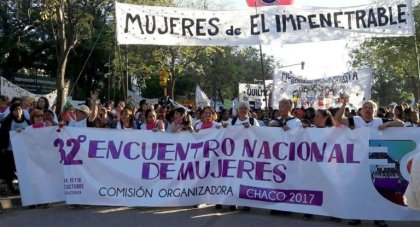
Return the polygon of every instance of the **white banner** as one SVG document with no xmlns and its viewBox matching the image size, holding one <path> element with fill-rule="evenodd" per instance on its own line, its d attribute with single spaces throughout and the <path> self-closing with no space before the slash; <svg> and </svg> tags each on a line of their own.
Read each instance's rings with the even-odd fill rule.
<svg viewBox="0 0 420 227">
<path fill-rule="evenodd" d="M 1 85 L 0 92 L 1 94 L 7 96 L 10 100 L 14 97 L 21 97 L 25 96 L 38 98 L 41 97 L 46 97 L 51 105 L 53 104 L 56 99 L 57 95 L 57 89 L 52 92 L 48 94 L 42 95 L 32 93 L 12 83 L 3 77 L 0 76 L 0 87 Z M 67 83 L 65 87 L 65 96 L 67 93 L 69 84 Z"/>
<path fill-rule="evenodd" d="M 349 105 L 353 110 L 361 107 L 364 100 L 369 100 L 371 96 L 371 91 L 372 69 L 363 69 L 356 72 L 349 72 L 341 75 L 319 79 L 310 80 L 302 79 L 302 77 L 287 72 L 279 71 L 276 72 L 273 78 L 274 82 L 273 83 L 274 87 L 272 96 L 273 100 L 273 108 L 277 109 L 280 100 L 284 98 L 292 99 L 295 107 L 313 107 L 316 109 L 327 109 L 331 107 L 341 107 L 340 99 L 345 95 L 349 95 Z"/>
<path fill-rule="evenodd" d="M 284 133 L 277 128 L 254 128 L 230 127 L 226 129 L 209 129 L 194 133 L 176 133 L 78 128 L 66 127 L 58 134 L 55 127 L 37 129 L 29 128 L 20 133 L 12 132 L 11 136 L 19 178 L 23 205 L 60 201 L 72 204 L 109 205 L 116 206 L 183 206 L 203 203 L 212 204 L 232 204 L 270 209 L 275 209 L 354 219 L 420 220 L 420 213 L 402 205 L 402 197 L 408 183 L 407 163 L 414 153 L 419 152 L 419 128 L 392 128 L 379 132 L 375 129 L 295 129 Z"/>
<path fill-rule="evenodd" d="M 377 37 L 412 36 L 414 32 L 412 5 L 411 0 L 390 0 L 372 4 L 352 7 L 336 8 L 324 8 L 305 6 L 274 6 L 253 8 L 231 11 L 217 11 L 164 7 L 159 7 L 125 4 L 116 2 L 116 20 L 118 44 L 167 45 L 204 46 L 227 46 L 269 44 L 280 41 L 287 44 L 343 39 L 355 37 Z"/>
</svg>

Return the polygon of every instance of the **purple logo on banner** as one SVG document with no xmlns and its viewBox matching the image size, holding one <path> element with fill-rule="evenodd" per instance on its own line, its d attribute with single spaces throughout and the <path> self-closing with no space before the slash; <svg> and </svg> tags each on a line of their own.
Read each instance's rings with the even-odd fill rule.
<svg viewBox="0 0 420 227">
<path fill-rule="evenodd" d="M 275 202 L 297 204 L 319 206 L 321 206 L 323 202 L 323 191 L 294 190 L 289 190 L 275 189 L 255 187 L 243 185 L 240 186 L 239 198 L 245 199 L 262 201 L 269 202 Z"/>
</svg>

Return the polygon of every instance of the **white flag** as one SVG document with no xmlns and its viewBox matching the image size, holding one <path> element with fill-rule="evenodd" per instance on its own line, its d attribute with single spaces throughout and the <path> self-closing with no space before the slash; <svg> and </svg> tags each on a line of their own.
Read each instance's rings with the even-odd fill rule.
<svg viewBox="0 0 420 227">
<path fill-rule="evenodd" d="M 202 91 L 198 84 L 197 83 L 195 95 L 196 102 L 196 106 L 198 107 L 201 107 L 210 106 L 211 101 L 209 99 L 206 94 Z"/>
</svg>

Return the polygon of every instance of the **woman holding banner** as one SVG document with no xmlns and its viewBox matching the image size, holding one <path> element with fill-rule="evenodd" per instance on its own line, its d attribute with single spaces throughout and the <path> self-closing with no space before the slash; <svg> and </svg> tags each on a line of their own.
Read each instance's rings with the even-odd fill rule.
<svg viewBox="0 0 420 227">
<path fill-rule="evenodd" d="M 221 124 L 217 122 L 216 123 L 217 118 L 217 114 L 213 108 L 209 106 L 207 106 L 202 109 L 202 121 L 198 122 L 195 126 L 195 131 L 197 132 L 204 129 L 215 128 L 219 129 L 221 126 Z"/>
<path fill-rule="evenodd" d="M 18 176 L 15 175 L 16 169 L 13 152 L 12 146 L 10 140 L 10 131 L 20 131 L 24 129 L 30 125 L 29 121 L 25 119 L 23 114 L 23 110 L 20 103 L 15 103 L 10 106 L 10 114 L 6 118 L 2 124 L 0 130 L 0 166 L 1 170 L 0 175 L 3 176 L 7 184 L 7 190 L 13 194 L 19 194 L 18 190 L 13 187 L 13 179 Z"/>
<path fill-rule="evenodd" d="M 136 129 L 134 121 L 134 117 L 132 109 L 128 107 L 124 107 L 121 111 L 122 112 L 117 112 L 117 122 L 115 128 L 118 129 Z"/>
<path fill-rule="evenodd" d="M 403 127 L 404 123 L 401 120 L 397 119 L 392 120 L 384 118 L 377 118 L 376 114 L 378 107 L 374 101 L 370 100 L 366 101 L 362 106 L 361 111 L 361 116 L 353 116 L 345 117 L 344 114 L 346 105 L 348 101 L 348 96 L 342 98 L 342 105 L 339 110 L 335 116 L 336 120 L 342 124 L 347 126 L 350 128 L 356 128 L 367 127 L 378 128 L 379 130 L 383 130 L 387 127 Z M 387 226 L 386 222 L 382 220 L 375 220 L 373 224 L 380 226 Z M 350 225 L 357 225 L 361 224 L 361 220 L 351 220 L 347 223 Z"/>
<path fill-rule="evenodd" d="M 175 108 L 173 120 L 174 119 L 169 128 L 170 128 L 169 132 L 177 132 L 186 131 L 193 132 L 192 121 L 191 116 L 187 113 L 185 109 L 181 107 L 180 107 L 176 109 Z"/>
<path fill-rule="evenodd" d="M 140 127 L 143 127 L 140 129 L 151 130 L 154 132 L 161 131 L 165 131 L 165 129 L 164 124 L 162 120 L 157 120 L 157 115 L 155 110 L 151 109 L 147 109 L 145 112 L 146 119 L 144 124 Z"/>
</svg>

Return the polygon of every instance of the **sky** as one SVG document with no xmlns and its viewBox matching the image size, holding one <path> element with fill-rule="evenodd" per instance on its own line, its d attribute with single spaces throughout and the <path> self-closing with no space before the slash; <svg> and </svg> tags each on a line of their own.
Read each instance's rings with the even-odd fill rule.
<svg viewBox="0 0 420 227">
<path fill-rule="evenodd" d="M 307 79 L 313 79 L 338 75 L 351 70 L 348 66 L 349 57 L 348 56 L 348 49 L 346 49 L 346 44 L 355 45 L 345 40 L 340 40 L 338 41 L 329 41 L 310 43 L 284 45 L 276 44 L 268 46 L 269 45 L 262 45 L 262 51 L 266 54 L 273 55 L 276 59 L 281 61 L 281 65 L 287 65 L 296 64 L 305 61 L 305 66 L 303 71 L 300 65 L 284 68 L 280 70 L 290 71 Z M 294 0 L 294 5 L 300 5 L 324 7 L 332 7 L 355 6 L 366 4 L 373 1 L 371 0 Z M 235 9 L 247 8 L 246 0 L 231 0 Z"/>
</svg>

